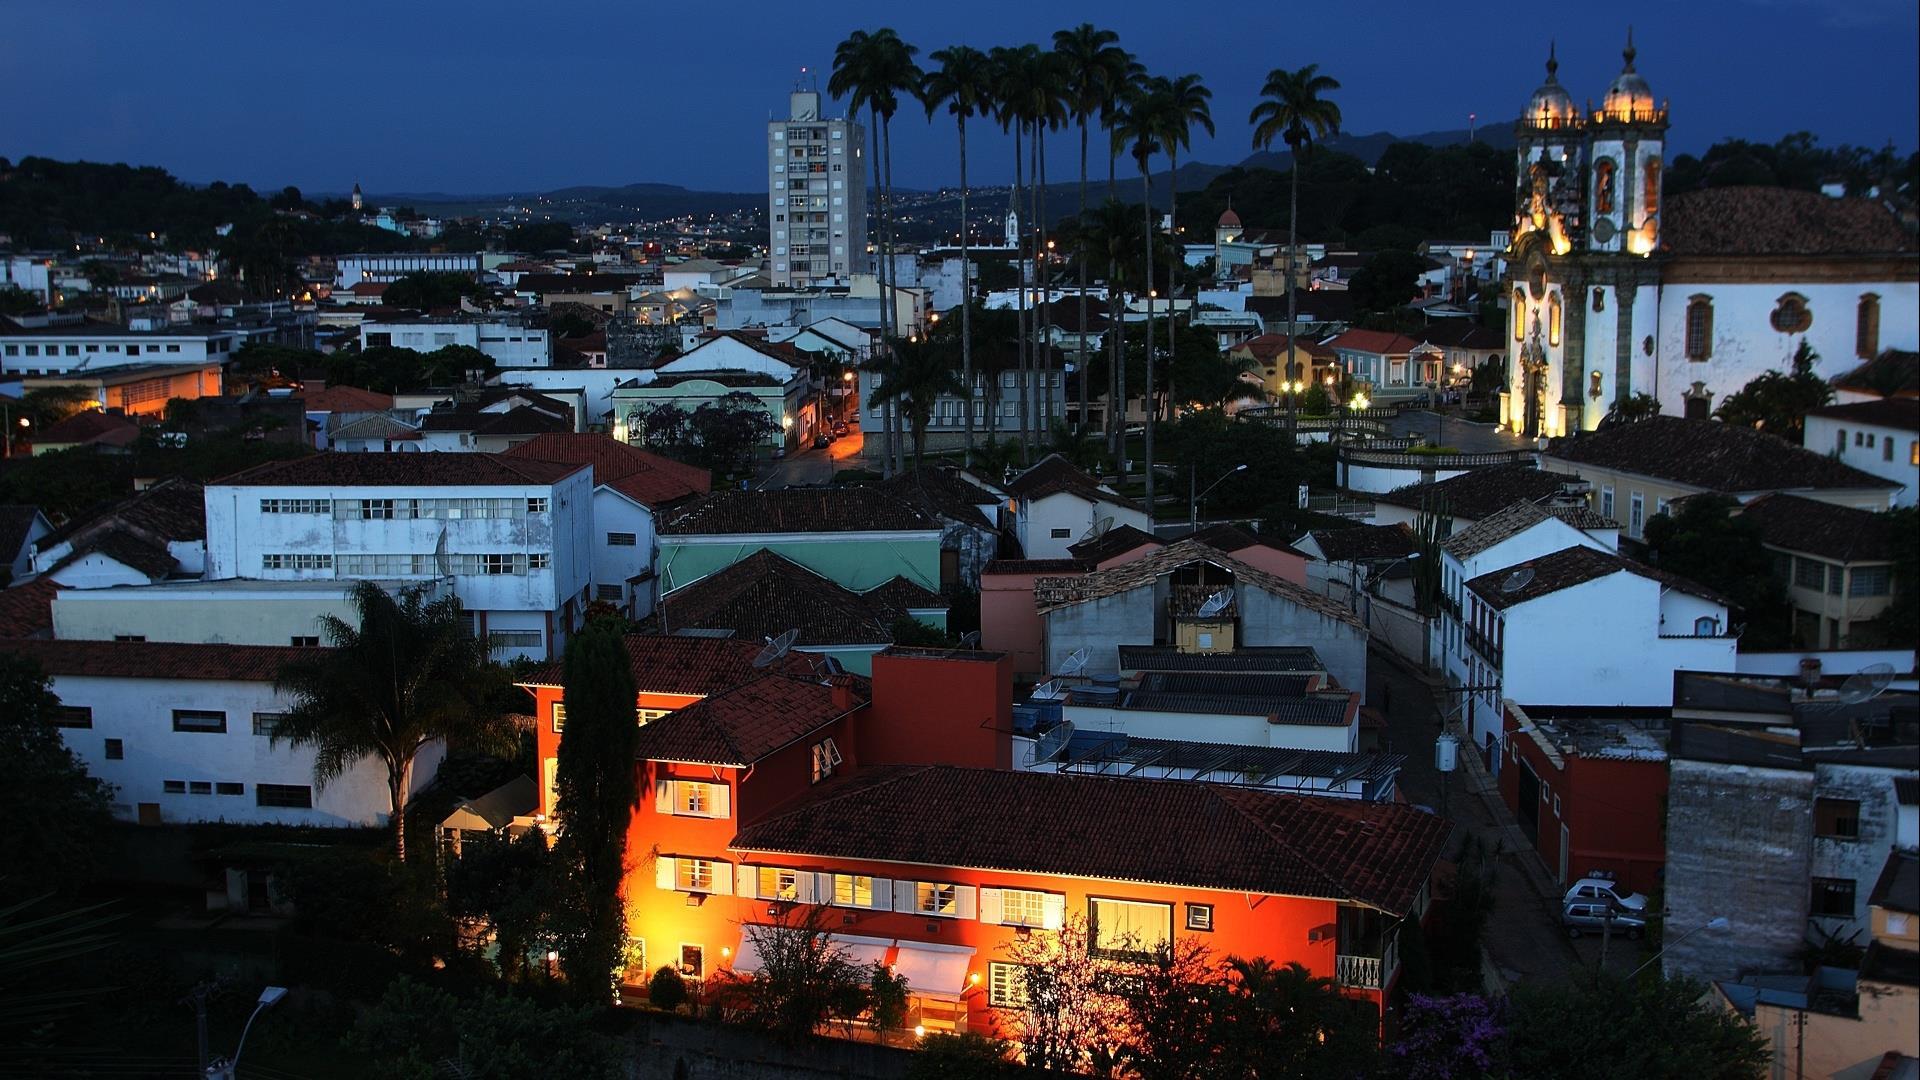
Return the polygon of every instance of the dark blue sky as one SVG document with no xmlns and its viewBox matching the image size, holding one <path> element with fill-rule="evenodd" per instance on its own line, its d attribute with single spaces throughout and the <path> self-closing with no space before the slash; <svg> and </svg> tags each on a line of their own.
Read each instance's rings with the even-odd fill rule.
<svg viewBox="0 0 1920 1080">
<path fill-rule="evenodd" d="M 926 52 L 957 41 L 980 46 L 1046 40 L 1054 29 L 1088 18 L 1115 29 L 1155 74 L 1200 73 L 1213 90 L 1218 136 L 1197 138 L 1193 158 L 1225 164 L 1249 152 L 1246 115 L 1267 69 L 1316 62 L 1341 81 L 1347 131 L 1415 133 L 1516 116 L 1539 81 L 1548 38 L 1558 38 L 1562 80 L 1578 98 L 1599 97 L 1616 71 L 1627 19 L 1635 21 L 1640 70 L 1671 107 L 1675 151 L 1698 151 L 1724 135 L 1766 140 L 1807 128 L 1824 141 L 1914 148 L 1920 130 L 1919 17 L 1913 0 L 1701 0 L 1684 4 L 1180 3 L 1113 0 L 1097 5 L 976 0 L 963 4 L 643 3 L 636 0 L 277 2 L 15 0 L 6 7 L 0 54 L 8 101 L 0 116 L 0 153 L 158 164 L 189 180 L 223 179 L 338 193 L 359 180 L 369 191 L 533 191 L 578 183 L 670 182 L 703 189 L 756 190 L 763 186 L 763 125 L 803 65 L 825 69 L 835 43 L 853 28 L 891 25 Z M 895 182 L 927 188 L 958 177 L 951 121 L 903 112 L 895 124 Z M 971 148 L 975 178 L 1002 183 L 1011 166 L 1007 138 L 978 125 Z M 1059 139 L 1049 178 L 1068 178 L 1077 167 L 1067 139 Z M 806 26 L 797 14 L 838 10 L 832 21 Z"/>
</svg>

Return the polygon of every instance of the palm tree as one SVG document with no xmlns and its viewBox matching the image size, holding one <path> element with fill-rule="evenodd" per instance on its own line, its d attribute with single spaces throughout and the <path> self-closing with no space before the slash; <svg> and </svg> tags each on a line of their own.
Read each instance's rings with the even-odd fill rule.
<svg viewBox="0 0 1920 1080">
<path fill-rule="evenodd" d="M 1175 218 L 1177 211 L 1177 156 L 1181 148 L 1190 146 L 1190 131 L 1196 124 L 1212 136 L 1215 129 L 1210 113 L 1211 91 L 1201 84 L 1199 74 L 1187 74 L 1174 79 L 1168 84 L 1169 96 L 1162 141 L 1169 158 L 1169 198 L 1168 235 L 1174 240 L 1173 259 L 1168 268 L 1169 298 L 1168 337 L 1169 344 L 1168 369 L 1169 383 L 1168 395 L 1170 411 L 1177 407 L 1173 386 L 1173 374 L 1175 370 L 1177 314 L 1174 309 L 1174 276 L 1182 255 Z"/>
<path fill-rule="evenodd" d="M 1115 472 L 1124 480 L 1126 469 L 1125 444 L 1125 405 L 1127 400 L 1121 338 L 1114 329 L 1124 324 L 1121 295 L 1113 283 L 1118 280 L 1123 258 L 1110 258 L 1108 269 L 1109 289 L 1108 301 L 1110 329 L 1107 340 L 1111 378 L 1109 389 L 1111 406 L 1107 411 L 1108 434 Z M 1101 105 L 1100 121 L 1107 138 L 1109 172 L 1106 197 L 1110 202 L 1118 200 L 1117 167 L 1120 145 L 1113 132 L 1127 99 L 1146 84 L 1145 67 L 1130 54 L 1123 54 L 1110 74 L 1108 92 Z"/>
<path fill-rule="evenodd" d="M 1080 353 L 1078 360 L 1079 408 L 1074 430 L 1077 434 L 1084 426 L 1089 404 L 1088 366 L 1085 346 L 1088 317 L 1088 297 L 1087 197 L 1089 133 L 1093 117 L 1111 101 L 1131 59 L 1117 44 L 1118 34 L 1086 23 L 1072 29 L 1056 31 L 1053 36 L 1055 54 L 1060 57 L 1067 106 L 1079 129 L 1079 168 L 1078 209 L 1079 229 L 1078 262 Z"/>
<path fill-rule="evenodd" d="M 879 269 L 881 349 L 892 350 L 899 331 L 893 326 L 892 241 L 890 143 L 890 122 L 898 108 L 901 95 L 915 93 L 922 78 L 912 59 L 918 48 L 904 42 L 891 28 L 883 28 L 874 32 L 856 31 L 836 47 L 833 72 L 827 89 L 835 98 L 847 97 L 851 114 L 866 106 L 875 132 L 874 181 L 878 199 L 880 265 Z M 901 451 L 897 418 L 890 412 L 885 416 L 887 464 L 889 474 L 900 465 Z"/>
<path fill-rule="evenodd" d="M 1004 131 L 1010 131 L 1014 140 L 1014 178 L 1011 190 L 1013 207 L 1018 208 L 1023 176 L 1023 147 L 1031 92 L 1030 81 L 1034 71 L 1024 54 L 1030 50 L 1037 52 L 1037 46 L 995 47 L 989 52 L 998 91 L 996 117 Z M 1027 262 L 1016 247 L 1016 261 L 1019 267 L 1018 294 L 1016 309 L 1019 328 L 1019 432 L 1023 463 L 1030 463 L 1030 402 L 1027 299 L 1028 295 Z"/>
<path fill-rule="evenodd" d="M 428 744 L 439 740 L 510 756 L 518 747 L 517 733 L 503 715 L 487 707 L 490 692 L 501 682 L 500 670 L 489 662 L 487 646 L 463 624 L 457 597 L 428 601 L 423 585 L 391 595 L 374 582 L 355 582 L 348 595 L 359 625 L 328 614 L 319 623 L 332 649 L 307 651 L 280 668 L 275 687 L 293 702 L 271 736 L 270 746 L 285 742 L 315 749 L 314 780 L 322 788 L 366 758 L 377 758 L 386 767 L 397 857 L 406 859 L 405 815 L 415 757 Z"/>
<path fill-rule="evenodd" d="M 1261 91 L 1262 100 L 1250 111 L 1249 122 L 1255 125 L 1253 141 L 1254 149 L 1269 149 L 1276 138 L 1283 139 L 1293 152 L 1290 164 L 1289 255 L 1287 278 L 1289 355 L 1285 370 L 1287 378 L 1295 378 L 1294 341 L 1297 337 L 1297 301 L 1295 285 L 1298 256 L 1297 213 L 1298 190 L 1302 155 L 1315 141 L 1337 133 L 1341 120 L 1340 106 L 1320 96 L 1340 88 L 1338 80 L 1319 74 L 1317 63 L 1295 70 L 1276 68 L 1269 73 Z"/>
<path fill-rule="evenodd" d="M 1138 167 L 1143 185 L 1144 245 L 1144 293 L 1147 300 L 1145 348 L 1147 418 L 1145 426 L 1145 495 L 1150 524 L 1155 512 L 1154 433 L 1156 414 L 1154 402 L 1155 372 L 1153 341 L 1154 297 L 1152 263 L 1153 213 L 1150 168 L 1152 157 L 1161 149 L 1161 139 L 1168 126 L 1165 116 L 1170 110 L 1170 84 L 1163 78 L 1153 78 L 1133 93 L 1116 119 L 1112 131 L 1114 143 L 1124 147 Z"/>
<path fill-rule="evenodd" d="M 888 356 L 871 361 L 867 366 L 881 376 L 874 395 L 881 401 L 894 403 L 911 428 L 915 471 L 920 469 L 924 453 L 926 432 L 935 402 L 943 396 L 957 397 L 970 408 L 970 389 L 955 372 L 950 342 L 946 339 L 927 338 L 908 343 Z"/>
<path fill-rule="evenodd" d="M 1107 304 L 1108 325 L 1103 343 L 1107 370 L 1107 423 L 1109 438 L 1115 430 L 1124 432 L 1126 377 L 1124 362 L 1124 323 L 1117 306 L 1119 297 L 1134 284 L 1127 257 L 1139 247 L 1139 223 L 1130 207 L 1111 196 L 1088 215 L 1081 230 L 1084 245 L 1095 260 L 1105 258 L 1109 268 L 1106 278 L 1109 292 Z M 1121 460 L 1114 461 L 1115 473 L 1121 473 Z M 1117 453 L 1117 447 L 1109 445 L 1109 455 Z M 1121 417 L 1117 426 L 1113 418 Z"/>
<path fill-rule="evenodd" d="M 930 118 L 943 103 L 956 120 L 958 132 L 961 197 L 960 249 L 963 275 L 963 302 L 961 308 L 961 360 L 963 384 L 971 390 L 974 386 L 971 315 L 973 305 L 970 273 L 966 120 L 975 115 L 987 115 L 993 109 L 993 70 L 990 58 L 978 49 L 966 46 L 953 46 L 931 53 L 929 59 L 939 66 L 927 72 L 919 92 Z M 969 402 L 965 414 L 964 463 L 971 467 L 974 442 L 973 413 Z"/>
</svg>

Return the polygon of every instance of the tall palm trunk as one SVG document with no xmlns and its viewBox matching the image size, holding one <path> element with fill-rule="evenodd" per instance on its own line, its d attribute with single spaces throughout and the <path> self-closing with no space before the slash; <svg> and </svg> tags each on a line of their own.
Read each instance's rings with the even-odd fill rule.
<svg viewBox="0 0 1920 1080">
<path fill-rule="evenodd" d="M 881 359 L 891 355 L 890 319 L 885 286 L 885 269 L 887 258 L 884 225 L 885 199 L 881 158 L 881 125 L 877 106 L 870 106 L 870 129 L 873 135 L 871 161 L 875 203 L 873 216 L 875 227 L 873 240 L 879 252 L 879 260 L 876 269 L 876 285 L 880 295 L 878 355 L 869 359 Z M 883 401 L 881 451 L 883 475 L 891 477 L 893 473 L 894 403 L 891 398 Z M 872 382 L 877 389 L 882 377 L 877 372 Z"/>
<path fill-rule="evenodd" d="M 1037 394 L 1034 422 L 1037 439 L 1044 443 L 1050 437 L 1051 395 L 1048 383 L 1052 365 L 1050 305 L 1050 276 L 1045 245 L 1046 229 L 1044 210 L 1044 124 L 1037 119 L 1033 126 L 1030 194 L 1034 212 L 1035 231 L 1033 244 L 1036 285 L 1035 372 Z"/>
<path fill-rule="evenodd" d="M 1177 308 L 1176 303 L 1175 275 L 1178 262 L 1183 256 L 1183 247 L 1178 240 L 1177 219 L 1177 150 L 1170 139 L 1168 147 L 1170 165 L 1169 178 L 1170 201 L 1169 208 L 1169 238 L 1171 247 L 1168 266 L 1169 302 L 1167 325 L 1169 348 L 1167 367 L 1167 399 L 1170 417 L 1177 414 L 1177 398 L 1175 393 Z"/>
<path fill-rule="evenodd" d="M 1088 315 L 1088 252 L 1085 240 L 1087 233 L 1088 119 L 1083 113 L 1080 123 L 1078 208 L 1079 230 L 1078 316 L 1079 324 L 1075 364 L 1078 384 L 1078 411 L 1073 429 L 1076 436 L 1084 432 L 1089 404 L 1089 372 L 1087 343 Z"/>
<path fill-rule="evenodd" d="M 1028 265 L 1025 251 L 1016 236 L 1015 254 L 1019 269 L 1019 296 L 1017 301 L 1019 353 L 1018 357 L 1019 367 L 1018 372 L 1019 434 L 1022 464 L 1030 463 L 1029 425 L 1030 409 L 1030 395 L 1029 374 L 1030 369 L 1028 295 Z M 1024 175 L 1023 170 L 1023 141 L 1026 136 L 1024 121 L 1015 121 L 1015 177 L 1011 202 L 1017 213 Z"/>
<path fill-rule="evenodd" d="M 1147 305 L 1145 333 L 1143 339 L 1145 350 L 1145 388 L 1146 416 L 1144 436 L 1145 489 L 1149 531 L 1153 531 L 1156 509 L 1155 496 L 1154 449 L 1155 408 L 1154 311 L 1153 283 L 1152 216 L 1150 170 L 1148 163 L 1143 160 L 1141 167 L 1143 186 L 1143 206 L 1146 227 L 1144 261 Z"/>
<path fill-rule="evenodd" d="M 1297 204 L 1299 173 L 1299 148 L 1297 143 L 1289 143 L 1293 152 L 1290 166 L 1289 243 L 1286 273 L 1288 308 L 1287 336 L 1288 340 L 1288 354 L 1284 369 L 1289 379 L 1296 378 L 1292 373 L 1297 355 L 1297 298 L 1295 288 L 1295 276 L 1298 258 L 1297 221 Z"/>
<path fill-rule="evenodd" d="M 961 400 L 964 416 L 963 465 L 971 469 L 974 439 L 973 394 L 979 392 L 974 381 L 971 351 L 971 266 L 968 237 L 969 223 L 968 210 L 967 146 L 965 115 L 957 112 L 960 155 L 961 211 L 960 249 L 962 264 L 963 301 L 961 309 L 963 382 L 969 395 Z"/>
<path fill-rule="evenodd" d="M 1106 417 L 1110 450 L 1113 456 L 1115 474 L 1124 480 L 1126 472 L 1125 444 L 1126 388 L 1124 357 L 1124 310 L 1118 285 L 1119 266 L 1114 244 L 1109 238 L 1108 305 L 1110 319 L 1105 341 L 1109 362 L 1109 399 Z M 1109 137 L 1109 172 L 1106 197 L 1110 203 L 1117 199 L 1117 157 Z"/>
<path fill-rule="evenodd" d="M 882 126 L 886 193 L 883 204 L 886 239 L 887 286 L 884 292 L 885 306 L 889 312 L 889 318 L 894 321 L 895 337 L 899 337 L 897 317 L 897 269 L 893 258 L 894 240 L 891 171 L 890 117 L 883 117 Z M 894 425 L 892 441 L 895 454 L 895 473 L 905 470 L 907 433 L 904 410 L 896 408 L 893 418 Z"/>
<path fill-rule="evenodd" d="M 399 761 L 388 760 L 387 765 L 389 795 L 395 834 L 395 848 L 397 860 L 404 865 L 407 857 L 405 818 L 409 792 L 412 764 L 411 759 Z"/>
</svg>

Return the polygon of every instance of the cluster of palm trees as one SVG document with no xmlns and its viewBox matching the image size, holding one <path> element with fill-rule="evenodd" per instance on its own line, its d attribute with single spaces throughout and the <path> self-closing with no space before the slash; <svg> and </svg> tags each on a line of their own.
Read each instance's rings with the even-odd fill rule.
<svg viewBox="0 0 1920 1080">
<path fill-rule="evenodd" d="M 959 145 L 963 265 L 969 265 L 968 123 L 976 118 L 989 121 L 1014 140 L 1014 204 L 1028 207 L 1016 308 L 1021 460 L 1030 461 L 1033 436 L 1053 413 L 1053 351 L 1047 340 L 1054 259 L 1044 209 L 1047 135 L 1076 131 L 1079 145 L 1079 227 L 1074 232 L 1080 334 L 1088 327 L 1089 267 L 1105 259 L 1109 325 L 1120 325 L 1123 282 L 1146 298 L 1148 413 L 1154 417 L 1156 282 L 1152 167 L 1157 155 L 1168 159 L 1169 207 L 1175 206 L 1178 159 L 1197 127 L 1212 135 L 1211 92 L 1197 74 L 1154 76 L 1120 44 L 1117 33 L 1086 23 L 1054 33 L 1050 49 L 1034 44 L 979 49 L 959 44 L 931 52 L 924 70 L 915 60 L 919 50 L 890 29 L 854 32 L 837 48 L 828 90 L 855 114 L 866 109 L 874 132 L 873 170 L 882 296 L 893 296 L 893 230 L 890 123 L 903 99 L 919 100 L 930 121 L 943 111 L 953 119 Z M 1271 72 L 1251 117 L 1256 149 L 1282 138 L 1297 154 L 1339 128 L 1339 108 L 1322 96 L 1340 84 L 1310 67 Z M 937 388 L 909 385 L 907 365 L 925 377 L 930 364 L 902 365 L 890 304 L 882 303 L 882 353 L 873 363 L 882 376 L 887 469 L 904 468 L 905 444 L 895 407 Z M 1126 380 L 1119 332 L 1109 332 L 1106 444 L 1117 471 L 1124 467 Z M 1131 159 L 1141 176 L 1143 232 L 1123 225 L 1117 171 L 1121 156 Z M 971 286 L 959 316 L 960 385 L 970 397 L 976 382 Z M 1095 132 L 1103 134 L 1108 165 L 1106 204 L 1089 217 L 1089 170 Z M 1159 245 L 1167 261 L 1167 362 L 1174 360 L 1175 324 L 1171 286 L 1178 245 Z M 1153 423 L 1145 429 L 1146 491 L 1150 505 L 1154 495 Z M 1141 276 L 1133 280 L 1121 237 L 1139 243 Z M 1076 433 L 1089 411 L 1089 379 L 1079 378 Z M 976 443 L 971 404 L 965 408 L 965 444 L 970 455 Z M 1297 264 L 1297 234 L 1290 245 L 1289 264 Z M 923 424 L 915 433 L 916 451 L 924 440 Z M 1169 210 L 1167 234 L 1177 233 Z"/>
</svg>

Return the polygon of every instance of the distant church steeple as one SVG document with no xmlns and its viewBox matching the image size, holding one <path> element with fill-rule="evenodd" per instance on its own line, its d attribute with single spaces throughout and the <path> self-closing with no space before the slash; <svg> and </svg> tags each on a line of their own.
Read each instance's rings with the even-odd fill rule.
<svg viewBox="0 0 1920 1080">
<path fill-rule="evenodd" d="M 351 201 L 352 209 L 357 212 L 363 209 L 363 194 L 360 186 L 356 181 L 351 194 Z"/>
<path fill-rule="evenodd" d="M 1020 232 L 1018 202 L 1018 189 L 1013 187 L 1010 191 L 1008 210 L 1005 219 L 1005 247 L 1009 249 L 1018 249 L 1020 245 Z"/>
</svg>

